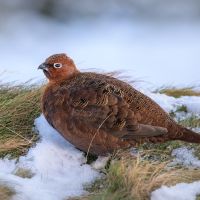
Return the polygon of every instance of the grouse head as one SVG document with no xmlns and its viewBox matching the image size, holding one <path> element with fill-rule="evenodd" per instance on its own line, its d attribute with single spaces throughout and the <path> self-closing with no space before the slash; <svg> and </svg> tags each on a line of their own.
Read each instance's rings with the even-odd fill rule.
<svg viewBox="0 0 200 200">
<path fill-rule="evenodd" d="M 61 54 L 55 54 L 47 58 L 44 63 L 43 63 L 37 68 L 42 70 L 44 70 L 43 71 L 45 75 L 49 80 L 50 81 L 59 81 L 67 79 L 74 76 L 74 75 L 78 73 L 78 71 L 72 59 L 65 54 L 63 53 Z"/>
</svg>

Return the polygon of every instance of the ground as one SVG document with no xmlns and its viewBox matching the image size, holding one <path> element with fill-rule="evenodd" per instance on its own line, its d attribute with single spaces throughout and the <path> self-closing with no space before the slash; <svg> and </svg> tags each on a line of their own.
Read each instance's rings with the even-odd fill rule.
<svg viewBox="0 0 200 200">
<path fill-rule="evenodd" d="M 85 155 L 76 149 L 62 138 L 48 125 L 43 116 L 40 116 L 40 102 L 42 87 L 34 86 L 16 86 L 2 85 L 0 88 L 0 193 L 0 199 L 26 199 L 28 195 L 32 194 L 30 200 L 37 200 L 49 199 L 56 200 L 64 199 L 97 200 L 103 199 L 107 200 L 136 199 L 140 200 L 144 199 L 161 200 L 161 197 L 166 196 L 166 199 L 177 199 L 184 200 L 198 198 L 199 191 L 200 169 L 199 171 L 200 163 L 197 157 L 200 157 L 200 150 L 199 145 L 175 141 L 162 144 L 144 144 L 138 147 L 125 152 L 114 153 L 104 169 L 98 170 L 93 169 L 91 164 L 86 164 Z M 155 100 L 181 124 L 199 131 L 200 125 L 200 102 L 199 98 L 200 92 L 195 91 L 191 88 L 178 89 L 174 88 L 165 88 L 154 92 L 142 91 Z M 187 183 L 194 183 L 188 185 L 175 185 L 182 182 Z M 161 187 L 162 185 L 169 186 L 176 186 L 175 188 Z M 91 157 L 88 163 L 94 162 L 95 158 Z M 182 195 L 184 190 L 187 191 L 188 195 Z"/>
</svg>

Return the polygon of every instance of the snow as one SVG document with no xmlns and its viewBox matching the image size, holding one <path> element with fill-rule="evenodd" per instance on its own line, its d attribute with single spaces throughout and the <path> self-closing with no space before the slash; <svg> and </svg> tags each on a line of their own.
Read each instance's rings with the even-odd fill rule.
<svg viewBox="0 0 200 200">
<path fill-rule="evenodd" d="M 198 182 L 189 183 L 191 184 L 183 183 L 178 184 L 175 186 L 169 187 L 163 186 L 159 189 L 153 192 L 151 196 L 151 200 L 196 200 L 196 195 L 200 194 L 200 181 L 196 181 Z"/>
<path fill-rule="evenodd" d="M 177 100 L 177 103 L 184 105 L 186 105 L 189 112 L 196 114 L 200 114 L 200 97 L 196 97 L 196 96 L 191 97 L 185 96 L 186 97 L 181 97 L 181 98 Z"/>
<path fill-rule="evenodd" d="M 97 170 L 100 170 L 105 168 L 110 158 L 109 156 L 107 157 L 99 156 L 98 159 L 91 164 L 92 167 Z"/>
<path fill-rule="evenodd" d="M 143 89 L 140 91 L 146 94 L 146 95 L 150 97 L 160 105 L 166 112 L 175 111 L 176 111 L 177 108 L 181 106 L 186 106 L 188 112 L 195 115 L 195 114 L 199 115 L 200 113 L 200 97 L 194 96 L 184 96 L 179 98 L 175 98 L 170 96 L 164 95 L 166 94 L 153 93 L 148 90 Z"/>
<path fill-rule="evenodd" d="M 172 152 L 172 156 L 175 156 L 175 158 L 173 162 L 175 164 L 180 164 L 184 166 L 191 167 L 198 167 L 199 169 L 200 165 L 200 160 L 196 157 L 193 155 L 194 151 L 194 149 L 189 149 L 186 147 L 182 147 L 180 148 L 174 149 Z"/>
<path fill-rule="evenodd" d="M 42 116 L 35 120 L 36 129 L 37 128 L 42 139 L 34 146 L 36 147 L 31 148 L 26 156 L 20 157 L 19 161 L 15 160 L 10 160 L 7 158 L 0 160 L 0 185 L 3 184 L 7 185 L 15 190 L 16 194 L 12 200 L 42 200 L 46 199 L 51 200 L 62 200 L 68 197 L 79 196 L 85 194 L 84 185 L 91 183 L 101 175 L 89 165 L 85 164 L 86 160 L 82 152 L 76 149 L 58 134 L 47 122 L 43 116 Z M 17 171 L 21 169 L 31 170 L 32 178 L 22 178 L 17 175 Z"/>
</svg>

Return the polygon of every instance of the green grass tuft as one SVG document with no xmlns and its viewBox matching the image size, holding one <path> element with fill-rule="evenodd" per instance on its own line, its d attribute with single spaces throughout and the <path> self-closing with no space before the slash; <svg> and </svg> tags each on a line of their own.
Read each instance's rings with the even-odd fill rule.
<svg viewBox="0 0 200 200">
<path fill-rule="evenodd" d="M 187 106 L 183 105 L 182 106 L 178 106 L 176 110 L 176 112 L 183 112 L 187 113 L 188 111 Z"/>
</svg>

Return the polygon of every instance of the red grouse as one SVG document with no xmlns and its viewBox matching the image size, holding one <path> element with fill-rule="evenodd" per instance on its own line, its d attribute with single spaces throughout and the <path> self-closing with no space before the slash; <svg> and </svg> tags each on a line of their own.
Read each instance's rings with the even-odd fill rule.
<svg viewBox="0 0 200 200">
<path fill-rule="evenodd" d="M 81 73 L 76 67 L 72 59 L 65 54 L 55 54 L 46 59 L 44 63 L 39 66 L 39 69 L 42 69 L 49 81 L 44 92 L 42 100 L 42 110 L 45 117 L 50 124 L 65 138 L 79 149 L 92 154 L 99 155 L 105 155 L 119 149 L 127 148 L 143 142 L 164 142 L 170 140 L 182 140 L 196 143 L 200 143 L 200 135 L 179 125 L 157 104 L 150 98 L 138 91 L 128 84 L 111 76 L 94 73 Z"/>
</svg>

